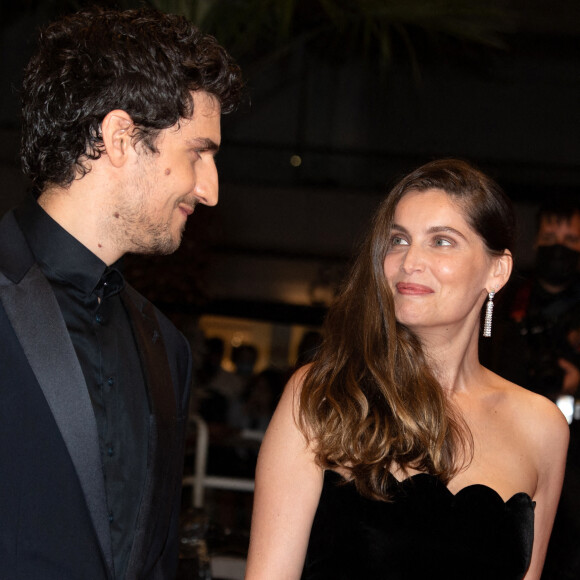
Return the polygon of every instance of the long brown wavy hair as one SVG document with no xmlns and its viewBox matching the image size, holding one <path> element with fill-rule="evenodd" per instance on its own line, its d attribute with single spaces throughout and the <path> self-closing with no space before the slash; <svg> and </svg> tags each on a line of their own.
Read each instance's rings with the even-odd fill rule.
<svg viewBox="0 0 580 580">
<path fill-rule="evenodd" d="M 298 423 L 305 436 L 314 447 L 317 462 L 324 468 L 346 470 L 362 495 L 377 499 L 389 500 L 389 473 L 398 469 L 412 469 L 433 474 L 447 483 L 472 453 L 472 440 L 468 428 L 451 406 L 431 369 L 418 337 L 396 320 L 392 294 L 385 279 L 383 265 L 388 248 L 395 209 L 401 198 L 410 191 L 443 190 L 458 203 L 471 227 L 479 234 L 490 254 L 500 255 L 513 246 L 515 220 L 511 202 L 494 181 L 464 161 L 451 159 L 430 162 L 404 177 L 381 203 L 349 276 L 325 320 L 323 342 L 313 363 L 308 369 L 300 395 Z"/>
</svg>

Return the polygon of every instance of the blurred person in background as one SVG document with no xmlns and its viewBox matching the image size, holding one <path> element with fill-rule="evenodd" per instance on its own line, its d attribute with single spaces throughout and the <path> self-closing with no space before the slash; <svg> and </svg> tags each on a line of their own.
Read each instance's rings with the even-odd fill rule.
<svg viewBox="0 0 580 580">
<path fill-rule="evenodd" d="M 556 401 L 561 395 L 575 396 L 580 383 L 580 352 L 574 346 L 574 333 L 578 331 L 580 314 L 580 207 L 575 199 L 551 198 L 539 208 L 535 244 L 535 261 L 533 275 L 521 282 L 514 292 L 514 297 L 508 306 L 508 324 L 498 325 L 498 340 L 493 346 L 493 352 L 488 364 L 504 377 Z"/>
</svg>

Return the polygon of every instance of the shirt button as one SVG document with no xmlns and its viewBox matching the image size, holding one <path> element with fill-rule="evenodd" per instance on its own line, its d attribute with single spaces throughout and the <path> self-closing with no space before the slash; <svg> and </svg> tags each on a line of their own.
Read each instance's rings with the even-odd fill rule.
<svg viewBox="0 0 580 580">
<path fill-rule="evenodd" d="M 115 382 L 115 381 L 114 377 L 110 377 L 107 379 L 107 383 L 109 386 L 113 386 Z"/>
<path fill-rule="evenodd" d="M 97 314 L 95 317 L 96 322 L 99 324 L 103 324 L 104 320 L 104 318 L 101 314 Z"/>
<path fill-rule="evenodd" d="M 108 518 L 110 523 L 112 523 L 114 521 L 114 517 L 112 511 L 110 514 L 109 512 L 109 516 Z"/>
<path fill-rule="evenodd" d="M 111 457 L 114 455 L 114 449 L 112 445 L 107 448 L 107 454 L 110 458 Z"/>
</svg>

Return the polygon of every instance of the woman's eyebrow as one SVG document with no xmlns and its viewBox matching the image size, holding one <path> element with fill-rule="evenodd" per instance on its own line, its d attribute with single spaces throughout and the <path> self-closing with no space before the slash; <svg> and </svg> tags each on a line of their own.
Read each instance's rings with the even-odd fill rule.
<svg viewBox="0 0 580 580">
<path fill-rule="evenodd" d="M 458 236 L 467 241 L 466 237 L 458 230 L 450 226 L 430 226 L 427 231 L 428 234 L 441 233 L 449 233 L 454 234 Z M 409 233 L 407 229 L 403 226 L 399 224 L 394 223 L 391 229 L 395 230 L 408 235 Z"/>
<path fill-rule="evenodd" d="M 454 234 L 458 236 L 467 241 L 467 239 L 464 234 L 463 234 L 458 230 L 450 226 L 432 226 L 426 231 L 431 234 L 434 233 L 449 233 Z"/>
<path fill-rule="evenodd" d="M 394 223 L 391 228 L 393 230 L 397 230 L 403 233 L 407 234 L 409 233 L 407 229 L 405 227 L 398 224 Z"/>
</svg>

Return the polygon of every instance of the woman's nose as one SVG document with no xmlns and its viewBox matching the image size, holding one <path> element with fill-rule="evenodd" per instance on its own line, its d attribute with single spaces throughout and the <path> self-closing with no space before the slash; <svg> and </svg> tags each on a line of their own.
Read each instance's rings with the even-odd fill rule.
<svg viewBox="0 0 580 580">
<path fill-rule="evenodd" d="M 407 249 L 404 254 L 402 258 L 401 265 L 401 270 L 407 274 L 424 268 L 424 259 L 423 252 L 416 246 L 411 245 Z"/>
</svg>

